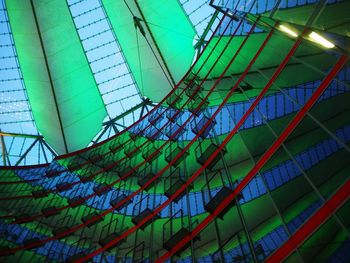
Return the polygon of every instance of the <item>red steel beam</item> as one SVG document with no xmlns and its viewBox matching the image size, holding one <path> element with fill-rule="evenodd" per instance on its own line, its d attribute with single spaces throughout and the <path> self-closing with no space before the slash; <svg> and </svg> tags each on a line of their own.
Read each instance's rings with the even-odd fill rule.
<svg viewBox="0 0 350 263">
<path fill-rule="evenodd" d="M 310 98 L 295 116 L 272 145 L 263 155 L 238 185 L 234 191 L 226 198 L 223 201 L 212 214 L 208 215 L 195 229 L 172 249 L 160 257 L 156 262 L 163 262 L 178 251 L 196 236 L 215 218 L 219 215 L 248 184 L 258 172 L 278 149 L 281 145 L 297 126 L 317 100 L 322 94 L 336 75 L 346 63 L 348 59 L 348 55 L 342 55 L 338 60 L 332 69 L 322 82 L 320 85 Z M 237 129 L 233 129 L 220 146 L 201 168 L 195 174 L 204 169 L 226 145 L 236 132 Z M 251 111 L 257 106 L 256 99 L 250 107 Z M 293 53 L 298 45 L 294 45 L 292 49 Z"/>
<path fill-rule="evenodd" d="M 83 262 L 92 258 L 112 246 L 116 244 L 135 231 L 148 221 L 150 220 L 163 209 L 167 206 L 191 184 L 199 175 L 203 171 L 202 171 L 196 173 L 190 177 L 188 181 L 181 187 L 166 201 L 159 206 L 152 214 L 145 218 L 137 225 L 127 230 L 114 240 L 110 242 L 104 247 L 96 250 L 87 255 L 82 259 L 76 262 Z M 239 79 L 227 95 L 226 97 L 207 123 L 202 128 L 199 132 L 199 134 L 205 130 L 210 123 L 211 120 L 219 113 L 221 109 L 226 103 L 229 98 L 249 71 L 251 67 L 258 57 L 267 43 L 271 36 L 274 30 L 272 29 L 257 52 L 254 57 L 245 70 Z M 182 152 L 179 153 L 171 162 L 175 162 L 187 149 L 193 142 L 195 140 L 200 136 L 196 135 L 194 139 L 190 143 L 190 144 L 185 147 Z M 144 188 L 151 184 L 158 177 L 156 176 L 143 186 Z M 158 176 L 163 173 L 164 169 L 171 165 L 171 163 L 164 168 L 157 174 Z"/>
<path fill-rule="evenodd" d="M 54 237 L 49 237 L 45 239 L 36 242 L 32 244 L 28 244 L 23 246 L 12 248 L 9 250 L 0 252 L 0 256 L 4 256 L 10 253 L 14 253 L 24 249 L 28 249 L 65 236 L 70 234 L 95 221 L 99 218 L 101 218 L 132 198 L 134 196 L 145 189 L 149 185 L 161 175 L 164 170 L 168 169 L 171 165 L 171 162 L 160 172 L 152 179 L 142 187 L 124 199 L 116 206 L 105 211 L 96 218 L 90 220 L 82 224 L 73 227 L 58 236 Z M 240 47 L 236 52 L 236 53 L 231 60 L 229 64 L 221 75 L 221 78 L 217 80 L 215 84 L 211 89 L 206 98 L 209 96 L 230 66 L 249 36 L 253 31 L 256 25 L 255 23 L 248 33 L 245 39 L 242 43 Z M 43 217 L 42 213 L 30 218 L 38 218 Z M 69 208 L 69 205 L 59 208 L 60 212 L 66 208 Z M 181 153 L 171 161 L 174 162 L 181 156 Z M 206 127 L 203 127 L 199 133 L 196 138 L 204 131 Z M 184 151 L 196 140 L 194 138 L 191 143 L 187 147 Z M 95 194 L 91 194 L 89 197 L 97 195 Z M 188 120 L 182 125 L 185 126 Z M 237 32 L 239 25 L 235 31 L 235 33 Z M 193 112 L 191 116 L 195 115 Z M 84 200 L 88 198 L 85 196 Z M 238 24 L 241 25 L 242 21 Z M 272 34 L 270 32 L 269 36 Z M 200 108 L 201 105 L 197 107 Z M 140 226 L 136 226 L 137 228 Z M 211 117 L 214 118 L 215 116 Z M 152 156 L 148 157 L 151 158 Z M 142 162 L 145 163 L 146 161 Z"/>
<path fill-rule="evenodd" d="M 309 237 L 331 217 L 345 202 L 349 200 L 350 196 L 350 178 L 348 178 L 346 182 L 334 193 L 332 197 L 327 200 L 296 232 L 280 247 L 271 255 L 267 258 L 266 262 L 270 263 L 281 262 L 287 258 L 290 255 Z"/>
<path fill-rule="evenodd" d="M 92 178 L 96 177 L 99 174 L 107 170 L 112 168 L 120 162 L 127 158 L 126 156 L 123 158 L 115 161 L 115 163 L 109 167 L 102 169 L 98 172 L 94 173 L 91 177 Z M 221 39 L 216 42 L 209 54 L 203 63 L 199 68 L 197 73 L 201 71 L 207 61 L 219 43 Z M 55 159 L 59 159 L 72 155 L 79 155 L 77 154 L 84 151 L 89 148 L 85 148 L 76 152 L 74 152 L 59 156 Z M 27 198 L 32 198 L 32 196 L 20 196 L 8 197 L 0 198 L 0 200 L 22 199 Z M 219 28 L 225 17 L 225 15 L 220 21 L 214 32 L 211 36 L 209 42 L 213 37 Z M 164 102 L 166 99 L 184 79 L 188 73 L 186 73 L 176 86 L 163 100 Z M 204 79 L 201 82 L 199 86 L 201 86 L 209 75 L 210 72 L 214 67 L 219 58 L 217 60 L 208 72 Z M 102 159 L 106 155 L 111 152 L 106 152 L 105 154 L 101 155 L 93 160 L 96 161 Z M 147 144 L 148 140 L 141 145 L 133 150 L 132 153 L 142 148 L 143 145 Z M 136 123 L 119 133 L 118 136 L 122 133 L 128 130 L 137 123 L 141 121 L 140 118 Z M 151 137 L 156 136 L 168 123 L 168 122 L 162 126 L 156 134 Z M 82 168 L 85 164 L 90 164 L 90 160 L 76 167 Z M 33 181 L 18 181 L 17 183 L 19 184 L 28 182 L 29 183 Z M 223 35 L 229 27 L 229 22 L 224 29 Z M 193 64 L 190 69 L 191 70 L 194 66 L 197 61 L 198 61 L 199 57 L 198 56 L 196 60 Z M 72 183 L 72 187 L 73 186 L 81 183 L 78 181 Z M 35 169 L 38 166 L 48 166 L 48 163 L 43 165 L 35 165 Z M 148 127 L 153 126 L 150 124 L 141 131 L 145 131 Z M 55 173 L 57 174 L 70 170 L 63 170 Z M 55 193 L 55 190 L 49 190 L 48 193 Z M 194 78 L 192 78 L 186 88 L 190 85 Z M 227 43 L 226 46 L 222 52 L 223 53 L 226 49 L 229 43 Z M 95 196 L 94 194 L 86 198 L 88 199 Z M 32 166 L 21 166 L 21 168 L 26 168 Z M 113 185 L 119 182 L 119 180 L 112 183 Z M 102 144 L 108 141 L 109 139 L 105 141 L 98 144 Z M 34 182 L 42 179 L 33 179 Z M 206 47 L 207 47 L 206 45 L 201 54 L 203 54 Z M 132 140 L 130 139 L 123 144 L 127 143 Z M 0 182 L 0 184 L 6 184 L 6 182 Z M 164 114 L 166 110 L 160 114 L 160 115 Z M 159 107 L 160 103 L 154 108 Z M 186 90 L 184 90 L 179 94 L 181 94 Z M 184 124 L 178 129 L 180 130 Z M 97 145 L 95 145 L 90 148 L 93 148 Z M 189 101 L 193 98 L 191 97 L 188 101 Z M 70 206 L 66 206 L 65 209 Z M 241 23 L 237 26 L 238 28 Z M 237 28 L 235 32 L 239 29 Z M 175 116 L 178 114 L 176 112 Z M 156 120 L 160 117 L 158 116 Z M 110 186 L 109 184 L 106 188 Z"/>
<path fill-rule="evenodd" d="M 114 167 L 120 162 L 128 158 L 127 156 L 123 157 L 123 158 L 116 160 L 114 164 L 108 166 L 107 168 L 101 169 L 101 171 L 95 173 L 89 177 L 94 178 L 99 174 Z M 209 75 L 209 74 L 219 60 L 219 59 L 226 49 L 231 41 L 233 36 L 232 35 L 230 40 L 225 46 L 225 47 L 208 72 L 205 77 L 200 84 L 201 86 Z M 130 171 L 128 174 L 123 175 L 123 177 L 109 184 L 104 188 L 107 188 L 114 185 L 127 178 L 131 173 Z M 187 120 L 178 130 L 178 131 L 173 134 L 172 137 L 159 148 L 158 149 L 165 147 L 165 146 L 187 123 L 190 120 Z M 210 55 L 216 47 L 218 45 L 219 41 L 215 43 L 215 44 L 207 58 L 205 59 L 204 64 L 200 67 L 199 72 L 203 67 L 206 62 L 207 62 Z M 30 216 L 30 220 L 33 221 L 40 218 L 45 216 L 41 213 L 39 214 Z M 136 166 L 138 167 L 132 167 L 135 169 L 139 168 L 142 165 L 147 162 L 147 160 L 152 158 L 156 153 L 150 156 L 141 163 Z M 98 194 L 90 194 L 82 199 L 81 203 L 97 195 Z M 143 148 L 141 147 L 148 142 L 146 141 L 140 146 L 135 148 L 132 152 L 136 151 Z M 60 207 L 59 210 L 62 211 L 71 207 L 67 204 L 66 206 Z M 31 198 L 31 196 L 16 196 L 15 199 L 27 198 Z M 13 222 L 15 223 L 20 223 L 28 220 L 28 218 L 20 220 Z M 82 183 L 79 181 L 74 182 L 70 184 L 73 186 Z M 220 25 L 222 21 L 221 20 L 216 30 L 213 34 L 210 39 L 214 36 Z M 242 23 L 241 20 L 234 33 L 235 34 Z M 90 160 L 85 163 L 80 165 L 80 168 L 86 164 L 90 164 Z M 225 28 L 223 34 L 229 28 L 229 22 Z M 55 190 L 49 190 L 48 193 L 53 193 L 58 192 Z M 94 159 L 94 161 L 104 158 L 102 154 L 99 158 Z M 158 132 L 168 124 L 166 122 Z M 150 123 L 144 130 L 152 125 Z M 189 118 L 195 115 L 193 112 Z M 66 170 L 57 172 L 60 173 L 65 172 Z M 191 97 L 187 100 L 189 101 L 193 98 Z M 169 93 L 164 100 L 168 97 L 170 93 Z M 194 77 L 189 84 L 194 80 Z M 110 153 L 107 151 L 106 155 Z M 182 94 L 185 90 L 180 93 Z M 185 105 L 180 108 L 182 109 Z M 83 149 L 78 152 L 85 150 Z M 162 114 L 164 114 L 165 110 Z M 128 140 L 131 141 L 131 139 Z"/>
<path fill-rule="evenodd" d="M 205 77 L 200 83 L 198 88 L 202 85 L 216 65 L 220 58 L 224 53 L 243 22 L 242 19 L 238 24 L 233 34 L 230 39 L 226 44 L 224 48 L 211 67 Z M 159 150 L 165 147 L 181 130 L 181 128 L 184 128 L 191 118 L 195 116 L 195 113 L 192 113 L 189 117 L 173 135 L 162 145 L 157 149 Z M 93 178 L 99 174 L 114 167 L 119 163 L 129 157 L 125 156 L 122 158 L 117 160 L 111 165 L 94 174 L 89 177 Z M 248 33 L 246 37 L 237 51 L 234 57 L 230 62 L 231 64 L 237 55 L 246 41 L 248 36 L 251 34 L 256 26 L 257 20 Z M 104 190 L 126 179 L 132 173 L 130 172 L 122 176 L 123 177 L 119 179 L 107 185 Z M 229 66 L 227 66 L 225 70 L 220 77 L 215 83 L 208 94 L 206 98 L 210 95 L 221 79 L 226 71 L 228 70 Z M 132 169 L 137 169 L 144 164 L 156 154 L 155 152 L 142 162 L 134 167 Z M 38 214 L 31 217 L 31 221 L 45 216 L 42 214 Z M 98 194 L 91 194 L 81 199 L 85 201 L 97 195 Z M 216 42 L 210 53 L 206 59 L 204 63 L 208 60 L 214 49 L 215 49 L 219 42 Z M 142 148 L 142 146 L 146 145 L 148 141 L 147 141 L 142 144 L 134 149 L 132 153 Z M 60 207 L 59 210 L 62 211 L 71 206 L 67 205 L 66 206 Z M 187 101 L 180 109 L 180 110 L 185 107 L 185 104 L 190 101 L 194 95 L 192 95 Z M 230 23 L 228 23 L 224 30 L 223 35 L 229 27 Z M 73 186 L 81 183 L 78 181 L 70 184 Z M 161 127 L 157 133 L 161 131 L 167 124 L 167 123 Z M 50 190 L 49 193 L 55 193 L 55 190 Z M 104 157 L 100 155 L 97 159 L 101 159 Z M 204 64 L 199 68 L 199 70 L 203 68 Z M 21 221 L 17 221 L 13 223 L 21 223 Z M 200 108 L 203 102 L 197 107 Z M 144 130 L 151 125 L 150 123 Z M 194 77 L 189 84 L 194 80 Z M 185 91 L 183 90 L 180 94 L 181 94 Z M 110 153 L 107 151 L 106 155 Z M 90 161 L 86 162 L 90 164 Z M 84 164 L 80 165 L 84 167 Z M 60 173 L 65 171 L 59 171 Z M 178 114 L 176 112 L 175 116 Z M 26 218 L 22 220 L 27 220 Z M 166 109 L 162 114 L 167 110 Z M 131 141 L 131 139 L 128 140 Z"/>
</svg>

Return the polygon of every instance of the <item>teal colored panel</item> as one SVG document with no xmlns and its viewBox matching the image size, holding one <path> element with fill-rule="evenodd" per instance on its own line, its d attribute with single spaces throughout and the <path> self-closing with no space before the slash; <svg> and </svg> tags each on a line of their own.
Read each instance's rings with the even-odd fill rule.
<svg viewBox="0 0 350 263">
<path fill-rule="evenodd" d="M 8 0 L 6 4 L 13 36 L 15 41 L 16 49 L 28 97 L 35 122 L 40 133 L 44 135 L 45 139 L 57 152 L 61 153 L 65 152 L 64 142 L 56 109 L 52 91 L 50 87 L 50 82 L 45 61 L 40 42 L 40 39 L 37 31 L 34 17 L 31 11 L 31 6 L 30 1 L 14 0 Z"/>
<path fill-rule="evenodd" d="M 102 0 L 102 2 L 116 35 L 124 55 L 142 95 L 149 97 L 153 101 L 158 102 L 172 89 L 172 85 L 170 84 L 162 70 L 166 68 L 156 47 L 144 22 L 140 22 L 146 32 L 146 37 L 157 57 L 156 58 L 146 40 L 140 32 L 135 27 L 132 14 L 127 7 L 124 1 L 106 0 Z M 141 18 L 142 16 L 133 0 L 127 2 L 134 15 Z M 161 62 L 162 68 L 160 67 L 159 62 Z"/>
<path fill-rule="evenodd" d="M 29 99 L 38 128 L 48 143 L 60 154 L 66 152 L 63 141 L 65 138 L 68 153 L 86 147 L 92 139 L 101 129 L 103 120 L 107 113 L 75 28 L 66 1 L 56 0 L 34 1 L 32 7 L 29 0 L 24 1 L 16 0 L 7 2 L 11 25 Z M 45 64 L 44 55 L 45 53 L 48 65 L 48 70 Z M 49 73 L 52 79 L 53 87 L 50 86 Z M 38 32 L 41 36 L 43 45 L 42 49 Z M 37 19 L 38 27 L 36 27 L 34 13 Z M 60 125 L 57 116 L 60 116 L 62 125 Z M 31 53 L 27 50 L 31 46 Z M 55 100 L 58 106 L 56 111 Z"/>
<path fill-rule="evenodd" d="M 178 0 L 153 1 L 145 0 L 139 0 L 137 2 L 150 30 L 154 37 L 162 55 L 175 81 L 178 82 L 188 70 L 193 60 L 195 54 L 195 50 L 193 46 L 194 40 L 196 33 L 190 21 L 187 17 L 180 5 Z"/>
</svg>

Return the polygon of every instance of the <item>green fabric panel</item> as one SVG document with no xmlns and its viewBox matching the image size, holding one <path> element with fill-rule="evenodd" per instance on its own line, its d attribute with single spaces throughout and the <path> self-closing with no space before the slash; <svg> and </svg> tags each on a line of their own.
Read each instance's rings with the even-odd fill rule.
<svg viewBox="0 0 350 263">
<path fill-rule="evenodd" d="M 172 88 L 170 84 L 161 69 L 155 57 L 145 39 L 142 35 L 139 30 L 135 30 L 133 18 L 124 1 L 106 0 L 101 0 L 111 23 L 120 45 L 126 60 L 142 95 L 149 97 L 152 100 L 156 102 L 161 100 Z M 133 13 L 140 18 L 142 17 L 134 1 L 127 1 Z M 154 44 L 151 38 L 144 22 L 140 22 L 146 32 L 146 37 L 151 44 L 154 51 L 157 52 L 157 48 Z M 162 61 L 161 57 L 157 53 L 158 60 Z M 163 63 L 163 67 L 165 70 L 165 66 Z"/>
<path fill-rule="evenodd" d="M 13 36 L 15 41 L 16 49 L 28 97 L 36 125 L 40 133 L 44 136 L 46 141 L 59 153 L 64 152 L 64 146 L 63 135 L 61 131 L 52 91 L 50 88 L 50 83 L 40 42 L 33 14 L 31 11 L 31 6 L 30 1 L 14 0 L 7 0 L 6 4 Z"/>
<path fill-rule="evenodd" d="M 29 0 L 23 1 L 8 1 L 10 19 L 26 87 L 28 91 L 31 107 L 35 113 L 34 117 L 39 130 L 43 135 L 48 143 L 60 154 L 65 152 L 62 136 L 66 138 L 68 153 L 86 147 L 93 137 L 101 130 L 102 122 L 106 115 L 106 110 L 77 34 L 66 1 L 55 0 L 34 1 L 34 7 L 53 84 L 53 89 L 57 100 L 58 114 L 55 108 L 55 103 L 51 89 L 43 54 L 40 43 L 31 6 Z M 58 113 L 62 119 L 63 135 L 60 130 Z M 26 27 L 23 33 L 23 24 L 28 24 L 32 27 Z M 32 52 L 28 52 L 28 46 L 32 47 Z M 37 81 L 32 82 L 32 78 Z M 23 10 L 18 12 L 15 10 Z"/>
<path fill-rule="evenodd" d="M 144 0 L 139 0 L 138 3 L 148 25 L 154 37 L 168 67 L 175 81 L 178 82 L 183 76 L 191 65 L 195 54 L 195 50 L 193 46 L 193 43 L 196 33 L 191 23 L 177 0 L 154 1 Z"/>
</svg>

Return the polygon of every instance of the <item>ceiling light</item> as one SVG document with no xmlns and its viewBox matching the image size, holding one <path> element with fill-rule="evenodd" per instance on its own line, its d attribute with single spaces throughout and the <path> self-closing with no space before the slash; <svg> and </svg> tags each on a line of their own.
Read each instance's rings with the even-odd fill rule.
<svg viewBox="0 0 350 263">
<path fill-rule="evenodd" d="M 335 46 L 335 45 L 320 35 L 315 32 L 311 32 L 309 35 L 310 38 L 315 42 L 316 42 L 326 48 L 334 48 Z"/>
<path fill-rule="evenodd" d="M 293 37 L 298 37 L 298 34 L 289 28 L 283 25 L 279 25 L 279 29 L 284 32 L 288 34 Z"/>
</svg>

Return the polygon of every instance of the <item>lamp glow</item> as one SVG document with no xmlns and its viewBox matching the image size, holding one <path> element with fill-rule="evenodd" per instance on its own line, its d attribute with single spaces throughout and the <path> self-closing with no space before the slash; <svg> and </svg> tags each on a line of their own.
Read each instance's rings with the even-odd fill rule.
<svg viewBox="0 0 350 263">
<path fill-rule="evenodd" d="M 283 25 L 279 25 L 280 30 L 284 32 L 293 37 L 297 37 L 298 35 L 298 34 L 289 28 Z"/>
<path fill-rule="evenodd" d="M 335 46 L 335 45 L 320 35 L 315 32 L 311 32 L 309 35 L 310 38 L 315 42 L 316 42 L 326 48 L 334 48 Z"/>
</svg>

